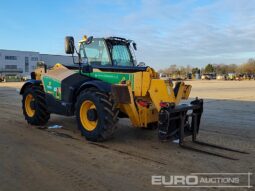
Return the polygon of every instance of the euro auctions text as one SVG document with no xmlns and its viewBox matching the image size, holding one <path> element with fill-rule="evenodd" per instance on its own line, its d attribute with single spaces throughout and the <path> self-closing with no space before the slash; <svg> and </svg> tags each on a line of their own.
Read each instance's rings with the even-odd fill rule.
<svg viewBox="0 0 255 191">
<path fill-rule="evenodd" d="M 171 187 L 217 187 L 232 188 L 236 187 L 239 188 L 243 187 L 244 188 L 251 188 L 253 187 L 251 181 L 251 179 L 252 173 L 189 173 L 191 174 L 182 175 L 178 174 L 166 176 L 158 175 L 154 175 L 151 177 L 151 181 L 152 185 L 156 186 Z"/>
</svg>

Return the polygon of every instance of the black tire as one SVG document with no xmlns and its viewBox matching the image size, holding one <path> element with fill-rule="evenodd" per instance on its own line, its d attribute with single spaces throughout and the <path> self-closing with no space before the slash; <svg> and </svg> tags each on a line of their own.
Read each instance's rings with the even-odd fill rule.
<svg viewBox="0 0 255 191">
<path fill-rule="evenodd" d="M 80 93 L 77 99 L 76 106 L 76 117 L 79 130 L 80 129 L 81 133 L 87 140 L 96 142 L 99 141 L 104 141 L 112 137 L 113 134 L 117 126 L 116 124 L 118 120 L 118 114 L 119 110 L 114 108 L 114 104 L 109 100 L 111 100 L 109 96 L 109 95 L 94 88 L 90 88 L 85 90 Z M 93 102 L 96 108 L 96 118 L 97 122 L 96 127 L 92 130 L 87 130 L 83 125 L 81 119 L 80 112 L 82 105 L 84 101 L 88 101 Z M 83 114 L 86 115 L 88 114 Z"/>
<path fill-rule="evenodd" d="M 48 121 L 50 117 L 50 113 L 47 110 L 47 108 L 45 100 L 45 94 L 41 87 L 37 86 L 31 86 L 27 88 L 26 88 L 23 95 L 22 104 L 23 113 L 27 122 L 32 125 L 36 125 L 40 126 L 41 125 L 45 125 Z M 28 95 L 32 95 L 34 99 L 34 109 L 35 111 L 33 116 L 29 116 L 26 110 L 25 103 L 26 98 Z"/>
</svg>

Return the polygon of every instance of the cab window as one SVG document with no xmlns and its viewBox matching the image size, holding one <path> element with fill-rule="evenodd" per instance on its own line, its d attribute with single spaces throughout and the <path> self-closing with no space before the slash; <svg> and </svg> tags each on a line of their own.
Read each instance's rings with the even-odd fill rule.
<svg viewBox="0 0 255 191">
<path fill-rule="evenodd" d="M 111 65 L 106 46 L 104 40 L 98 39 L 93 39 L 93 41 L 89 44 L 82 43 L 80 47 L 80 53 L 82 58 L 87 58 L 88 60 L 88 64 L 93 65 L 104 66 Z"/>
<path fill-rule="evenodd" d="M 112 48 L 112 55 L 113 65 L 118 66 L 133 66 L 133 64 L 131 60 L 131 56 L 127 46 L 126 45 L 116 44 L 118 45 L 113 45 Z"/>
</svg>

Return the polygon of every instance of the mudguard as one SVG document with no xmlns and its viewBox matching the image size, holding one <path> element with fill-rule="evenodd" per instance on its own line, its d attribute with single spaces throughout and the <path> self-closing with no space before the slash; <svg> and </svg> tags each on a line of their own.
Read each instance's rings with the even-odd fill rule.
<svg viewBox="0 0 255 191">
<path fill-rule="evenodd" d="M 22 87 L 20 91 L 20 95 L 22 95 L 27 87 L 32 85 L 39 86 L 40 86 L 41 82 L 41 80 L 38 80 L 33 79 L 26 81 L 24 85 Z"/>
<path fill-rule="evenodd" d="M 111 84 L 103 81 L 97 80 L 90 80 L 92 81 L 88 81 L 84 83 L 80 86 L 76 92 L 76 96 L 77 95 L 83 90 L 87 88 L 94 87 L 101 91 L 106 93 L 110 93 L 111 91 Z"/>
</svg>

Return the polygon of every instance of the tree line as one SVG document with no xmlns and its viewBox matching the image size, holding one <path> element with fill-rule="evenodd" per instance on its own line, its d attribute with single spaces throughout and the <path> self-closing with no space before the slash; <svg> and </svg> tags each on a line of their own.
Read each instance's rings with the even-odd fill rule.
<svg viewBox="0 0 255 191">
<path fill-rule="evenodd" d="M 255 59 L 251 58 L 249 60 L 244 63 L 239 65 L 235 64 L 218 64 L 210 63 L 206 65 L 207 66 L 201 68 L 195 67 L 194 68 L 189 65 L 188 64 L 185 68 L 184 66 L 171 65 L 167 68 L 159 70 L 159 73 L 164 73 L 170 75 L 176 75 L 183 76 L 189 74 L 195 75 L 197 73 L 201 74 L 208 73 L 215 73 L 219 75 L 223 75 L 231 73 L 242 74 L 255 74 Z"/>
</svg>

